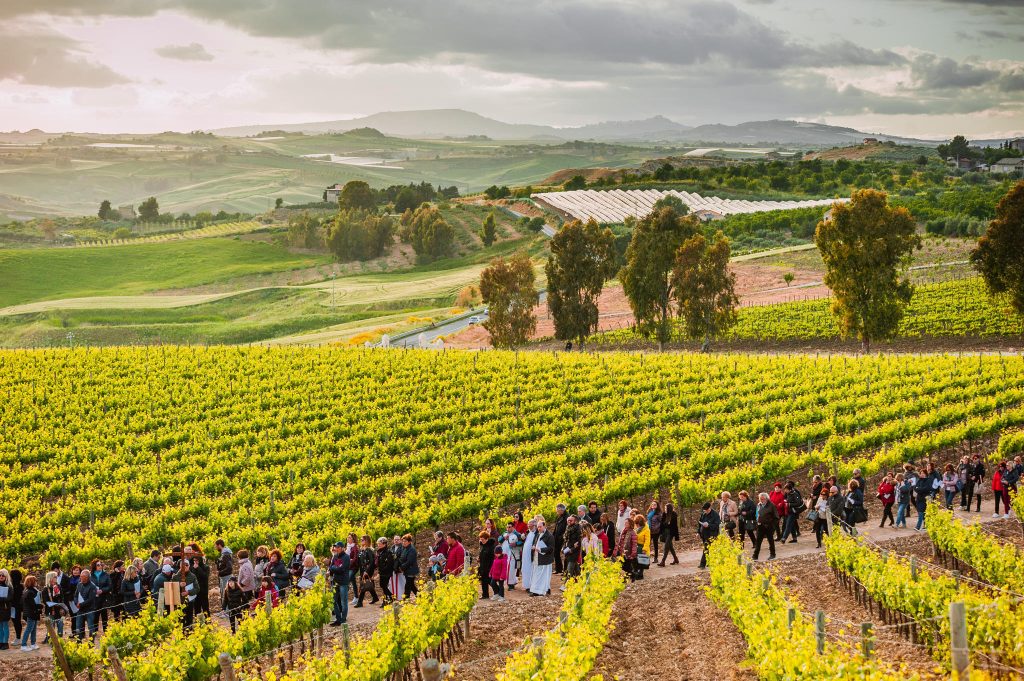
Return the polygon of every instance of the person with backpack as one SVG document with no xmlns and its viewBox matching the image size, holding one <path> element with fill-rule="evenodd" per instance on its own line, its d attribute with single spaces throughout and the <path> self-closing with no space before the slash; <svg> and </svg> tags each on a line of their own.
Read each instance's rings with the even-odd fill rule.
<svg viewBox="0 0 1024 681">
<path fill-rule="evenodd" d="M 800 515 L 805 509 L 804 501 L 800 492 L 796 485 L 793 481 L 787 481 L 785 487 L 786 514 L 782 533 L 780 541 L 785 543 L 787 537 L 790 537 L 789 543 L 797 543 L 797 539 L 799 535 L 799 519 Z"/>
<path fill-rule="evenodd" d="M 658 562 L 659 544 L 663 514 L 659 500 L 654 499 L 651 503 L 646 516 L 647 520 L 647 524 L 650 530 L 652 550 L 651 556 L 653 564 Z"/>
</svg>

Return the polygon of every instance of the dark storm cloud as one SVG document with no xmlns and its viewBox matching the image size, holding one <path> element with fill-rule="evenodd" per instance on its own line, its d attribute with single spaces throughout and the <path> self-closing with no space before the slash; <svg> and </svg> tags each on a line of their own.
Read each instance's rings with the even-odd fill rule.
<svg viewBox="0 0 1024 681">
<path fill-rule="evenodd" d="M 57 87 L 75 87 L 98 88 L 128 82 L 126 78 L 106 66 L 87 59 L 81 52 L 77 42 L 59 34 L 41 31 L 37 32 L 0 28 L 0 81 L 9 80 L 24 84 Z"/>
<path fill-rule="evenodd" d="M 920 88 L 928 90 L 960 89 L 977 87 L 991 83 L 1000 77 L 1000 72 L 996 69 L 980 66 L 965 62 L 961 63 L 947 57 L 939 57 L 935 55 L 927 54 L 915 58 L 911 64 L 911 73 Z"/>
</svg>

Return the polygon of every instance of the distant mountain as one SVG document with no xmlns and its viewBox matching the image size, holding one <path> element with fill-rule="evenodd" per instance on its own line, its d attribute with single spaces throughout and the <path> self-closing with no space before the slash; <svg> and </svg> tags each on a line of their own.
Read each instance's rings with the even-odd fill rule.
<svg viewBox="0 0 1024 681">
<path fill-rule="evenodd" d="M 380 113 L 354 119 L 292 124 L 257 125 L 217 129 L 210 132 L 223 136 L 252 136 L 274 130 L 318 134 L 347 131 L 358 128 L 373 128 L 389 136 L 426 139 L 450 137 L 455 138 L 481 135 L 497 140 L 537 140 L 560 141 L 587 140 L 603 142 L 635 142 L 681 144 L 703 143 L 715 144 L 843 146 L 861 142 L 864 137 L 873 137 L 882 141 L 891 140 L 906 144 L 934 144 L 928 141 L 859 132 L 851 128 L 784 120 L 755 121 L 733 125 L 714 124 L 689 127 L 659 115 L 641 120 L 607 122 L 570 127 L 507 123 L 459 109 L 440 109 Z"/>
</svg>

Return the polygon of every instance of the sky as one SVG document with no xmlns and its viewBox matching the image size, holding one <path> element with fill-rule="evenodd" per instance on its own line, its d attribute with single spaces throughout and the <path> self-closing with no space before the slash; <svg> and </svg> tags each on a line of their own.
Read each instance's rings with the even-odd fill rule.
<svg viewBox="0 0 1024 681">
<path fill-rule="evenodd" d="M 663 115 L 686 125 L 784 118 L 850 126 L 866 131 L 936 139 L 961 133 L 974 138 L 1024 135 L 1024 0 L 433 0 L 0 0 L 0 130 L 151 132 L 342 119 L 384 111 L 459 107 L 508 122 L 569 126 Z"/>
</svg>

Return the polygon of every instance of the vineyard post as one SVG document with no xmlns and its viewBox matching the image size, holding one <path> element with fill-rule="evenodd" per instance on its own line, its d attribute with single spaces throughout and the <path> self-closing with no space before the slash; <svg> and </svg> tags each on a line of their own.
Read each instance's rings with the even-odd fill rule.
<svg viewBox="0 0 1024 681">
<path fill-rule="evenodd" d="M 272 592 L 268 592 L 265 596 L 265 606 L 268 617 L 270 617 L 272 613 L 273 604 L 272 599 Z"/>
<path fill-rule="evenodd" d="M 539 669 L 543 668 L 543 657 L 544 637 L 533 637 L 533 645 L 537 663 L 537 668 Z"/>
<path fill-rule="evenodd" d="M 235 681 L 236 678 L 234 666 L 228 653 L 219 653 L 218 659 L 221 670 L 222 681 Z"/>
<path fill-rule="evenodd" d="M 916 556 L 911 556 L 910 561 L 911 576 L 912 580 L 916 582 L 918 578 L 918 573 L 917 560 Z"/>
<path fill-rule="evenodd" d="M 965 611 L 965 606 L 962 601 L 950 602 L 949 608 L 950 628 L 950 641 L 953 677 L 955 679 L 968 679 L 970 662 Z"/>
<path fill-rule="evenodd" d="M 349 626 L 346 621 L 343 625 L 342 631 L 343 647 L 346 665 L 349 665 L 351 660 Z"/>
<path fill-rule="evenodd" d="M 787 627 L 789 632 L 792 632 L 795 619 L 796 619 L 796 609 L 793 607 L 789 607 L 787 610 Z"/>
<path fill-rule="evenodd" d="M 873 649 L 872 628 L 873 626 L 871 622 L 865 622 L 861 624 L 862 652 L 866 661 L 871 658 Z"/>
<path fill-rule="evenodd" d="M 466 641 L 468 642 L 470 634 L 470 614 L 467 612 L 464 619 L 464 630 Z"/>
<path fill-rule="evenodd" d="M 164 601 L 165 596 L 163 588 L 158 592 L 157 605 L 157 616 L 163 616 L 165 612 Z"/>
<path fill-rule="evenodd" d="M 959 588 L 961 581 L 961 572 L 958 570 L 952 570 L 951 573 L 956 583 L 957 588 Z"/>
<path fill-rule="evenodd" d="M 110 667 L 117 681 L 127 681 L 126 674 L 118 655 L 117 649 L 113 645 L 107 646 L 107 654 Z"/>
<path fill-rule="evenodd" d="M 53 621 L 50 617 L 46 617 L 45 622 L 47 631 L 49 638 L 52 643 L 52 650 L 57 662 L 65 677 L 66 681 L 74 681 L 74 675 L 66 658 L 60 638 L 57 634 L 53 625 Z"/>
<path fill-rule="evenodd" d="M 821 610 L 817 610 L 815 613 L 815 634 L 817 642 L 817 653 L 820 655 L 824 654 L 826 632 L 825 623 L 825 613 Z"/>
</svg>

